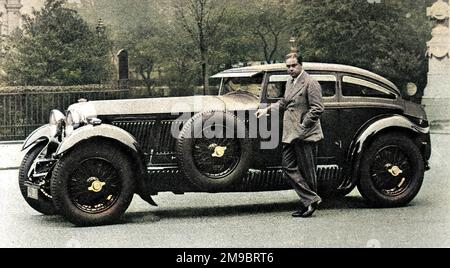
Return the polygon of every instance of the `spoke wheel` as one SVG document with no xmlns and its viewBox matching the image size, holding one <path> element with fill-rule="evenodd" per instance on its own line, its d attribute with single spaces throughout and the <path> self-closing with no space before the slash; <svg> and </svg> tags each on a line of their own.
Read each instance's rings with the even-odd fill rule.
<svg viewBox="0 0 450 268">
<path fill-rule="evenodd" d="M 412 169 L 410 160 L 408 158 L 407 154 L 403 151 L 401 147 L 395 145 L 391 145 L 382 148 L 376 153 L 374 162 L 371 167 L 371 175 L 375 188 L 386 195 L 393 196 L 397 196 L 402 194 L 407 189 L 411 182 Z"/>
<path fill-rule="evenodd" d="M 96 214 L 110 209 L 115 203 L 120 195 L 122 189 L 120 176 L 119 173 L 109 160 L 101 158 L 92 158 L 84 161 L 74 171 L 71 175 L 68 186 L 68 192 L 71 199 L 78 208 L 84 212 Z"/>
<path fill-rule="evenodd" d="M 218 179 L 223 178 L 233 172 L 238 165 L 240 160 L 241 152 L 239 141 L 237 139 L 224 137 L 222 138 L 210 138 L 212 139 L 202 138 L 194 139 L 192 151 L 194 164 L 201 173 L 213 179 Z M 223 133 L 226 133 L 226 127 L 222 125 L 217 125 L 206 128 L 202 131 L 207 135 L 210 133 L 215 131 L 215 128 L 219 127 L 223 129 Z"/>
<path fill-rule="evenodd" d="M 120 145 L 104 140 L 97 140 L 94 142 L 86 142 L 81 144 L 75 145 L 75 148 L 67 153 L 59 160 L 54 169 L 51 182 L 51 191 L 53 198 L 53 202 L 63 216 L 75 225 L 84 226 L 88 226 L 109 224 L 117 222 L 121 217 L 128 207 L 133 197 L 135 189 L 135 181 L 133 169 L 130 159 L 121 149 Z"/>
<path fill-rule="evenodd" d="M 234 114 L 221 111 L 210 111 L 208 112 L 198 113 L 184 124 L 177 141 L 177 158 L 180 167 L 186 177 L 192 185 L 201 191 L 212 192 L 219 192 L 226 191 L 238 184 L 248 171 L 252 157 L 252 152 L 253 146 L 248 136 L 247 130 L 244 123 L 238 118 Z M 244 135 L 229 135 L 229 133 L 239 133 Z"/>
<path fill-rule="evenodd" d="M 369 204 L 376 207 L 394 207 L 403 206 L 409 203 L 418 193 L 421 187 L 424 176 L 424 161 L 420 151 L 411 138 L 400 133 L 384 134 L 376 138 L 373 142 L 365 151 L 361 159 L 360 172 L 360 179 L 357 186 L 359 191 Z"/>
</svg>

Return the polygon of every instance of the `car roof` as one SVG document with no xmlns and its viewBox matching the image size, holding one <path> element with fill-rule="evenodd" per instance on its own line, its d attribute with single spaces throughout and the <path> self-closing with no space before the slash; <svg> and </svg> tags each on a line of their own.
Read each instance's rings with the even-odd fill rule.
<svg viewBox="0 0 450 268">
<path fill-rule="evenodd" d="M 302 67 L 307 71 L 319 71 L 340 72 L 361 75 L 377 81 L 382 83 L 393 89 L 396 93 L 400 95 L 400 90 L 392 82 L 385 78 L 379 75 L 364 69 L 352 66 L 339 64 L 322 63 L 304 62 Z M 211 78 L 243 77 L 252 77 L 258 74 L 265 72 L 285 71 L 288 69 L 284 63 L 278 63 L 276 64 L 272 64 L 260 65 L 237 68 L 229 69 L 221 72 L 212 76 Z"/>
</svg>

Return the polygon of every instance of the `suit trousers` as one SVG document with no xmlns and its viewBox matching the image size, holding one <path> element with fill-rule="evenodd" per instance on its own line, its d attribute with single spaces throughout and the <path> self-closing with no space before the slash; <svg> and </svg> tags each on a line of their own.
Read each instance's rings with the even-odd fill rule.
<svg viewBox="0 0 450 268">
<path fill-rule="evenodd" d="M 305 208 L 313 203 L 321 201 L 321 199 L 317 193 L 317 176 L 316 172 L 317 156 L 317 142 L 307 142 L 296 139 L 290 143 L 283 143 L 282 156 L 282 162 L 284 173 L 288 178 L 288 180 L 300 198 L 301 203 Z"/>
</svg>

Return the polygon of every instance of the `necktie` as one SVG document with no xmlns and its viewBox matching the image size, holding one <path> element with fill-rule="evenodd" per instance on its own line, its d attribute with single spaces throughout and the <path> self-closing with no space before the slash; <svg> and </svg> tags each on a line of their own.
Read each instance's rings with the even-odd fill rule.
<svg viewBox="0 0 450 268">
<path fill-rule="evenodd" d="M 294 78 L 290 78 L 288 84 L 289 82 L 289 86 L 286 87 L 285 97 L 288 97 L 290 93 L 292 90 L 294 82 Z"/>
</svg>

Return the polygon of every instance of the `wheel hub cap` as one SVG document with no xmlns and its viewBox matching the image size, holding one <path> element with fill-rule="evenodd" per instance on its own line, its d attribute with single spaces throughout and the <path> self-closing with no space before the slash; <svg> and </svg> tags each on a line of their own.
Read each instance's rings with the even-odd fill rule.
<svg viewBox="0 0 450 268">
<path fill-rule="evenodd" d="M 393 166 L 392 168 L 388 169 L 388 171 L 392 176 L 397 177 L 404 172 L 397 166 Z"/>
<path fill-rule="evenodd" d="M 101 192 L 103 188 L 106 184 L 105 182 L 100 182 L 98 178 L 90 178 L 89 180 L 93 179 L 94 180 L 91 185 L 88 189 L 88 190 L 96 193 Z"/>
<path fill-rule="evenodd" d="M 225 150 L 226 152 L 227 147 L 216 146 L 214 149 L 214 153 L 211 155 L 214 157 L 220 158 L 224 156 L 225 154 Z"/>
</svg>

